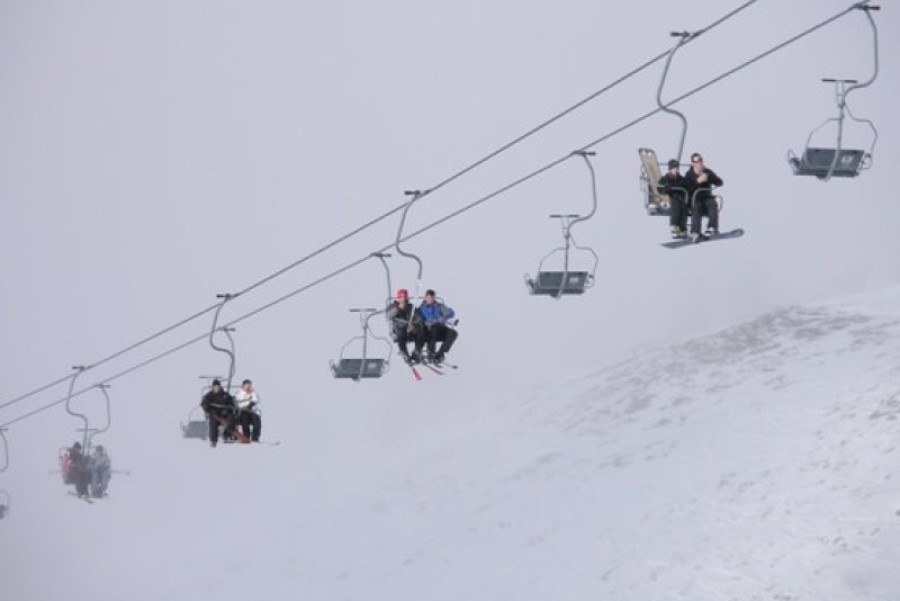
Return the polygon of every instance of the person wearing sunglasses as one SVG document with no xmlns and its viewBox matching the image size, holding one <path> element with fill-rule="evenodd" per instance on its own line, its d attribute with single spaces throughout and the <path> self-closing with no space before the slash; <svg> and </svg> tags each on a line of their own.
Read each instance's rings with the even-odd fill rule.
<svg viewBox="0 0 900 601">
<path fill-rule="evenodd" d="M 692 153 L 691 158 L 691 167 L 684 176 L 692 199 L 691 237 L 694 242 L 698 242 L 712 235 L 717 235 L 719 230 L 718 217 L 718 205 L 715 197 L 712 193 L 713 186 L 722 186 L 724 182 L 715 172 L 704 165 L 703 158 L 699 153 Z M 706 233 L 701 233 L 702 217 L 705 213 L 708 219 Z"/>
</svg>

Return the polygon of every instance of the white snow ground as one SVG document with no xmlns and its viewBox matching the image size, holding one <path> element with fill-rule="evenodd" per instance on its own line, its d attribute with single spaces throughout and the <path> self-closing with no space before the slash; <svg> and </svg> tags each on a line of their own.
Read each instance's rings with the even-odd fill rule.
<svg viewBox="0 0 900 601">
<path fill-rule="evenodd" d="M 147 452 L 118 455 L 132 475 L 114 477 L 110 498 L 89 506 L 66 495 L 57 475 L 46 475 L 51 456 L 18 458 L 0 483 L 13 494 L 12 513 L 0 522 L 1 597 L 6 601 L 272 599 L 458 601 L 462 600 L 847 601 L 896 601 L 900 596 L 900 490 L 897 444 L 900 410 L 900 288 L 819 305 L 787 308 L 703 337 L 636 351 L 618 364 L 547 383 L 538 390 L 487 391 L 439 426 L 420 422 L 409 435 L 386 446 L 373 437 L 343 438 L 315 449 L 284 430 L 282 446 L 205 448 L 201 442 L 173 439 L 162 445 L 147 444 L 150 433 L 129 436 Z M 374 398 L 368 411 L 403 412 L 398 400 Z"/>
</svg>

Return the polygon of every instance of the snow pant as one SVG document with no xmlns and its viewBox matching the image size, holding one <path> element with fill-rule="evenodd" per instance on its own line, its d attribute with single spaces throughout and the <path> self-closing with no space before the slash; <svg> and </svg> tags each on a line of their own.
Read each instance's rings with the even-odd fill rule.
<svg viewBox="0 0 900 601">
<path fill-rule="evenodd" d="M 683 195 L 674 192 L 669 194 L 670 200 L 670 227 L 677 227 L 682 230 L 686 230 L 688 211 Z"/>
<path fill-rule="evenodd" d="M 433 356 L 438 353 L 444 355 L 448 353 L 458 335 L 459 334 L 453 329 L 441 323 L 437 323 L 427 328 L 427 338 L 428 352 Z M 441 347 L 436 351 L 435 347 L 437 342 L 442 342 Z"/>
<path fill-rule="evenodd" d="M 239 421 L 243 435 L 247 438 L 253 441 L 259 441 L 261 430 L 261 416 L 253 411 L 246 410 L 240 412 Z"/>
<path fill-rule="evenodd" d="M 110 479 L 110 471 L 106 469 L 94 469 L 91 473 L 91 495 L 94 497 L 101 497 L 104 495 Z"/>
<path fill-rule="evenodd" d="M 696 195 L 692 209 L 692 214 L 691 233 L 697 234 L 701 232 L 702 216 L 707 214 L 708 218 L 707 228 L 718 229 L 718 205 L 715 197 L 709 194 L 701 194 Z"/>
<path fill-rule="evenodd" d="M 396 328 L 394 331 L 394 336 L 400 352 L 402 356 L 409 357 L 408 342 L 414 342 L 414 349 L 416 353 L 420 353 L 425 341 L 422 332 L 421 326 L 414 328 L 413 332 L 408 332 L 407 328 Z"/>
<path fill-rule="evenodd" d="M 76 493 L 79 497 L 83 496 L 87 496 L 90 479 L 90 474 L 88 470 L 84 468 L 75 468 L 75 485 Z"/>
<path fill-rule="evenodd" d="M 212 410 L 208 416 L 209 432 L 209 441 L 214 444 L 218 442 L 219 434 L 219 426 L 224 424 L 223 439 L 233 438 L 233 431 L 235 427 L 235 417 L 233 413 L 229 411 L 216 410 Z"/>
</svg>

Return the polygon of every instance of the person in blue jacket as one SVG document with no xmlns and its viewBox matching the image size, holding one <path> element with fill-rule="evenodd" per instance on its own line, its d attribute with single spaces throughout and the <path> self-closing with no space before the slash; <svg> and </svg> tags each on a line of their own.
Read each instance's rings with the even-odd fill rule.
<svg viewBox="0 0 900 601">
<path fill-rule="evenodd" d="M 433 289 L 428 289 L 425 293 L 423 301 L 418 310 L 422 318 L 425 329 L 424 337 L 426 342 L 428 357 L 430 361 L 438 365 L 443 362 L 445 357 L 449 352 L 459 333 L 454 329 L 458 321 L 454 310 L 442 303 L 437 301 L 436 294 Z M 436 349 L 438 341 L 442 344 Z"/>
</svg>

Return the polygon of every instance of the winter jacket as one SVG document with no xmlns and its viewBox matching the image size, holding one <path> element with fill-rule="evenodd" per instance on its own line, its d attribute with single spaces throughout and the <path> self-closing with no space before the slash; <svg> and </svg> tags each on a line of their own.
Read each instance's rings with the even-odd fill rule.
<svg viewBox="0 0 900 601">
<path fill-rule="evenodd" d="M 204 395 L 200 405 L 206 413 L 213 412 L 219 414 L 225 413 L 235 408 L 233 397 L 223 390 L 217 393 L 211 390 Z"/>
<path fill-rule="evenodd" d="M 412 304 L 408 303 L 402 308 L 397 301 L 393 301 L 388 307 L 386 314 L 387 319 L 390 320 L 395 331 L 400 330 L 406 330 L 409 325 L 418 326 L 421 324 L 421 316 L 414 309 Z"/>
<path fill-rule="evenodd" d="M 242 389 L 236 393 L 234 399 L 239 409 L 243 411 L 251 410 L 260 403 L 260 399 L 256 391 L 248 393 Z"/>
<path fill-rule="evenodd" d="M 713 186 L 720 186 L 724 185 L 723 180 L 711 169 L 703 167 L 699 175 L 693 168 L 689 169 L 685 176 L 690 194 L 692 199 L 703 200 L 711 195 L 711 190 Z M 707 173 L 707 181 L 701 184 L 697 181 L 700 174 Z"/>
<path fill-rule="evenodd" d="M 442 303 L 436 301 L 432 305 L 424 302 L 420 305 L 418 310 L 427 328 L 437 324 L 442 324 L 446 325 L 454 321 L 455 313 L 453 310 Z"/>
<path fill-rule="evenodd" d="M 680 174 L 673 175 L 668 172 L 661 177 L 658 183 L 658 188 L 663 194 L 667 195 L 673 200 L 685 200 L 685 196 L 689 187 L 689 184 L 684 176 Z"/>
</svg>

